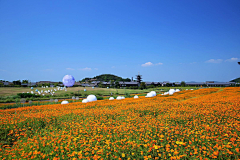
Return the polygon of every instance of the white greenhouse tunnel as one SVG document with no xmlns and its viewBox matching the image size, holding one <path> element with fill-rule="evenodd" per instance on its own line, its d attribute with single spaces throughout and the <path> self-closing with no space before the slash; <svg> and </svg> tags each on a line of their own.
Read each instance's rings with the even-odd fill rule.
<svg viewBox="0 0 240 160">
<path fill-rule="evenodd" d="M 65 100 L 60 103 L 62 104 L 68 104 L 69 102 Z"/>
</svg>

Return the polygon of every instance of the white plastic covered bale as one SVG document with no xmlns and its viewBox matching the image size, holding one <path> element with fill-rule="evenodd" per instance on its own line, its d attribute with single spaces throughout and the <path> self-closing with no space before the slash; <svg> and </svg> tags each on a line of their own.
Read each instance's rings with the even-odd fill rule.
<svg viewBox="0 0 240 160">
<path fill-rule="evenodd" d="M 96 101 L 97 101 L 97 99 L 95 95 L 89 95 L 87 98 L 87 99 L 89 102 Z"/>
<path fill-rule="evenodd" d="M 151 93 L 146 93 L 148 94 L 144 97 L 154 97 L 154 94 L 150 92 Z"/>
<path fill-rule="evenodd" d="M 174 89 L 170 89 L 169 91 L 169 95 L 171 95 L 175 93 L 175 90 Z"/>
<path fill-rule="evenodd" d="M 134 99 L 140 98 L 136 95 L 135 94 Z"/>
<path fill-rule="evenodd" d="M 120 96 L 119 96 L 115 99 L 120 100 L 123 98 Z"/>
<path fill-rule="evenodd" d="M 168 95 L 169 93 L 170 92 L 166 92 L 162 95 Z"/>
<path fill-rule="evenodd" d="M 150 93 L 152 93 L 155 97 L 157 95 L 155 91 L 151 91 Z"/>
<path fill-rule="evenodd" d="M 65 100 L 60 103 L 62 104 L 68 104 L 69 102 Z"/>
<path fill-rule="evenodd" d="M 114 97 L 110 97 L 109 100 L 114 100 Z"/>
<path fill-rule="evenodd" d="M 85 99 L 81 102 L 84 103 L 90 102 L 86 99 Z"/>
</svg>

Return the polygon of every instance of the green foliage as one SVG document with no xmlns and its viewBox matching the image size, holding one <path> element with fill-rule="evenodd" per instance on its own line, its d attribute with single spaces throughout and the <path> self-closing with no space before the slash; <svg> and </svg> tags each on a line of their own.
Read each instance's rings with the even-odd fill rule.
<svg viewBox="0 0 240 160">
<path fill-rule="evenodd" d="M 239 78 L 234 79 L 229 82 L 238 82 L 239 84 L 240 80 L 240 76 Z"/>
<path fill-rule="evenodd" d="M 22 80 L 23 85 L 24 84 L 28 84 L 28 80 Z"/>
<path fill-rule="evenodd" d="M 187 86 L 186 85 L 186 84 L 183 80 L 181 83 L 182 88 L 183 87 Z"/>
<path fill-rule="evenodd" d="M 153 85 L 149 85 L 151 86 L 147 86 L 147 88 L 155 88 L 155 86 Z"/>
<path fill-rule="evenodd" d="M 103 97 L 99 96 L 95 97 L 98 99 L 96 100 L 103 100 Z"/>
<path fill-rule="evenodd" d="M 96 93 L 97 96 L 101 96 L 103 94 L 100 93 Z"/>
<path fill-rule="evenodd" d="M 29 93 L 19 93 L 16 95 L 20 98 L 25 98 L 36 97 L 40 97 L 40 95 L 37 95 Z"/>
<path fill-rule="evenodd" d="M 110 87 L 113 88 L 114 86 L 114 80 L 111 80 L 110 83 Z"/>
<path fill-rule="evenodd" d="M 121 81 L 128 82 L 132 81 L 128 78 L 124 79 L 125 78 L 120 77 L 110 74 L 101 74 L 103 75 L 96 76 L 92 78 L 83 78 L 85 79 L 81 80 L 82 82 L 87 81 L 89 81 L 91 79 L 96 79 L 98 81 L 106 81 L 107 82 L 112 80 L 115 81 Z"/>
<path fill-rule="evenodd" d="M 103 88 L 104 87 L 101 81 L 98 85 L 99 88 Z"/>
<path fill-rule="evenodd" d="M 132 97 L 129 95 L 131 94 L 127 92 L 126 94 L 125 92 L 125 97 L 127 98 Z"/>
<path fill-rule="evenodd" d="M 119 88 L 120 86 L 119 82 L 117 80 L 115 83 L 115 88 Z"/>
<path fill-rule="evenodd" d="M 141 90 L 146 89 L 146 83 L 145 82 L 141 82 L 140 87 Z"/>
<path fill-rule="evenodd" d="M 19 85 L 20 86 L 21 85 L 21 81 L 19 80 L 15 81 L 13 81 L 14 86 L 15 85 Z"/>
</svg>

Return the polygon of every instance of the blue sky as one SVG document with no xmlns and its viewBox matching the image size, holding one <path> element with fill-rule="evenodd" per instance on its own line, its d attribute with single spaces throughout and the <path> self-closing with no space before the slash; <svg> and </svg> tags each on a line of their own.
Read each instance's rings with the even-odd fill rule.
<svg viewBox="0 0 240 160">
<path fill-rule="evenodd" d="M 0 79 L 9 80 L 27 79 L 33 82 L 42 80 L 61 81 L 64 75 L 71 74 L 77 80 L 102 74 L 114 74 L 126 78 L 135 77 L 139 71 L 145 81 L 206 81 L 210 80 L 219 81 L 229 81 L 240 76 L 240 67 L 237 63 L 240 59 L 240 0 L 198 0 L 158 0 L 154 1 L 130 0 L 120 0 L 98 1 L 86 0 L 66 1 L 16 1 L 0 1 Z"/>
</svg>

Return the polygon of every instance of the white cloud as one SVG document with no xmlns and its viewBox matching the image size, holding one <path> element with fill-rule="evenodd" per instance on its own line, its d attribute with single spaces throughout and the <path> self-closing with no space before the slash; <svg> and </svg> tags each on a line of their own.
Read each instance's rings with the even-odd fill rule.
<svg viewBox="0 0 240 160">
<path fill-rule="evenodd" d="M 75 70 L 72 68 L 66 68 L 66 70 Z"/>
<path fill-rule="evenodd" d="M 152 66 L 154 64 L 150 62 L 145 62 L 147 63 L 140 65 L 143 67 Z"/>
<path fill-rule="evenodd" d="M 7 70 L 0 69 L 0 71 L 5 71 Z"/>
<path fill-rule="evenodd" d="M 163 63 L 158 63 L 155 65 L 163 65 Z"/>
<path fill-rule="evenodd" d="M 113 68 L 115 68 L 115 66 L 110 67 Z"/>
<path fill-rule="evenodd" d="M 209 59 L 211 60 L 207 60 L 206 63 L 220 63 L 224 60 L 220 59 Z"/>
<path fill-rule="evenodd" d="M 233 58 L 235 57 L 231 58 L 224 61 L 230 62 L 234 62 L 239 60 L 239 58 Z"/>
<path fill-rule="evenodd" d="M 93 68 L 96 70 L 98 70 L 98 68 Z"/>
<path fill-rule="evenodd" d="M 87 71 L 91 71 L 92 69 L 87 67 L 85 68 L 80 69 L 78 70 Z"/>
<path fill-rule="evenodd" d="M 156 65 L 163 65 L 163 63 L 159 63 L 161 62 L 154 64 L 151 62 L 146 62 L 146 63 L 141 65 L 142 67 L 146 67 Z"/>
</svg>

